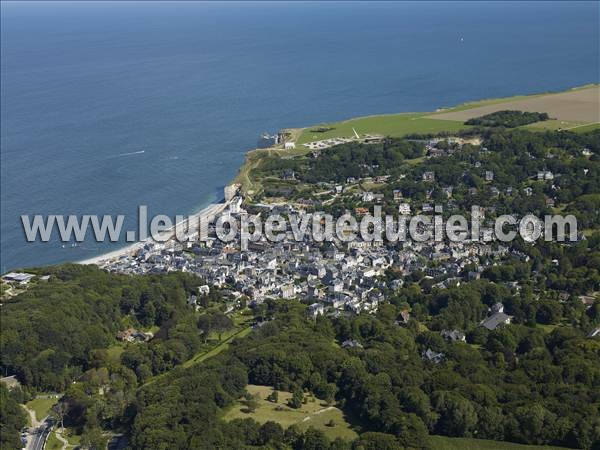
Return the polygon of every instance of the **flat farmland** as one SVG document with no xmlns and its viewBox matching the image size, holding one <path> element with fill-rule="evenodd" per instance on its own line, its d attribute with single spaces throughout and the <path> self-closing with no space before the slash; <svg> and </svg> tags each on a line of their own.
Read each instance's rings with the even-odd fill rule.
<svg viewBox="0 0 600 450">
<path fill-rule="evenodd" d="M 466 109 L 459 108 L 445 112 L 436 113 L 426 116 L 432 119 L 456 121 L 463 122 L 470 119 L 502 110 L 516 110 L 534 112 L 547 112 L 552 119 L 564 122 L 567 128 L 569 124 L 578 125 L 600 123 L 600 86 L 595 85 L 586 87 L 574 89 L 564 92 L 521 97 L 508 99 Z"/>
</svg>

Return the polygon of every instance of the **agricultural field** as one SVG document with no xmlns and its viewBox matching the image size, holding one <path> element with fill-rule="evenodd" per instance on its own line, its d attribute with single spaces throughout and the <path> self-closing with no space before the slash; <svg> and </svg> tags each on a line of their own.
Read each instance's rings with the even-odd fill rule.
<svg viewBox="0 0 600 450">
<path fill-rule="evenodd" d="M 248 412 L 245 400 L 241 399 L 224 415 L 223 420 L 229 421 L 238 418 L 251 418 L 260 423 L 271 421 L 278 422 L 284 429 L 294 424 L 305 430 L 311 426 L 323 432 L 331 439 L 338 437 L 348 440 L 356 439 L 357 433 L 352 428 L 344 414 L 338 407 L 328 405 L 323 401 L 311 396 L 299 409 L 294 409 L 287 406 L 287 402 L 292 396 L 291 392 L 278 391 L 278 402 L 272 402 L 266 399 L 274 391 L 270 386 L 248 385 L 246 389 L 251 394 L 256 396 L 257 406 L 255 412 Z M 329 426 L 332 419 L 334 426 Z"/>
<path fill-rule="evenodd" d="M 554 120 L 549 124 L 539 124 L 539 126 L 551 126 L 562 129 L 600 123 L 600 85 L 594 85 L 585 87 L 573 89 L 565 92 L 533 95 L 534 96 L 515 97 L 482 104 L 474 104 L 428 115 L 427 118 L 463 122 L 472 118 L 483 116 L 501 110 L 516 110 L 534 112 L 545 112 Z"/>
</svg>

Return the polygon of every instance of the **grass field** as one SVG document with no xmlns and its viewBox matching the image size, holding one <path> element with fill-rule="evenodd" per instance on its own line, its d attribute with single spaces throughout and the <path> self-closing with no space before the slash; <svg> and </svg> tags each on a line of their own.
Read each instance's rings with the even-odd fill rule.
<svg viewBox="0 0 600 450">
<path fill-rule="evenodd" d="M 236 338 L 245 336 L 252 331 L 252 327 L 250 323 L 253 321 L 253 317 L 239 314 L 233 316 L 233 320 L 235 325 L 233 329 L 222 334 L 220 341 L 215 333 L 213 333 L 212 338 L 213 346 L 198 353 L 181 365 L 181 367 L 188 368 L 204 361 L 209 358 L 217 355 L 229 347 L 232 341 Z M 150 384 L 168 375 L 168 371 L 161 374 L 150 378 L 145 384 Z"/>
<path fill-rule="evenodd" d="M 107 355 L 109 360 L 113 363 L 119 363 L 120 361 L 121 354 L 123 353 L 124 349 L 123 345 L 113 345 L 107 349 Z"/>
<path fill-rule="evenodd" d="M 331 439 L 338 437 L 348 440 L 356 439 L 357 433 L 351 427 L 343 413 L 339 408 L 327 405 L 321 400 L 312 397 L 315 401 L 309 401 L 299 409 L 293 409 L 287 406 L 287 401 L 293 396 L 290 392 L 278 391 L 279 398 L 276 404 L 265 399 L 274 391 L 271 387 L 254 385 L 247 385 L 247 391 L 256 396 L 258 405 L 254 413 L 247 412 L 243 399 L 226 412 L 223 419 L 229 421 L 238 418 L 251 418 L 260 423 L 264 423 L 268 421 L 275 421 L 285 428 L 295 424 L 303 430 L 311 426 L 322 431 Z M 336 423 L 334 427 L 326 425 L 332 420 Z"/>
<path fill-rule="evenodd" d="M 56 432 L 57 431 L 53 430 L 48 437 L 47 443 L 46 444 L 45 449 L 50 450 L 58 450 L 62 449 L 63 444 L 62 443 L 56 436 Z"/>
<path fill-rule="evenodd" d="M 336 137 L 354 137 L 353 127 L 359 135 L 368 134 L 377 134 L 386 136 L 399 137 L 414 133 L 435 133 L 443 131 L 454 132 L 468 127 L 459 122 L 435 119 L 426 117 L 430 113 L 409 113 L 405 114 L 399 114 L 368 116 L 335 123 L 315 125 L 304 129 L 296 142 L 296 145 L 301 145 L 308 142 L 326 139 Z M 331 130 L 323 132 L 315 132 L 314 130 L 320 127 L 332 128 Z"/>
<path fill-rule="evenodd" d="M 237 330 L 227 335 L 224 335 L 222 341 L 217 345 L 213 348 L 207 351 L 201 352 L 197 354 L 192 358 L 184 363 L 183 366 L 187 368 L 200 363 L 211 357 L 215 356 L 223 351 L 229 347 L 232 341 L 236 338 L 241 338 L 245 336 L 251 332 L 252 327 L 249 325 Z"/>
<path fill-rule="evenodd" d="M 274 150 L 268 149 L 259 149 L 248 152 L 246 155 L 244 164 L 241 167 L 234 181 L 238 183 L 241 183 L 244 193 L 250 195 L 261 190 L 262 186 L 254 180 L 252 178 L 251 174 L 252 170 L 258 167 L 263 157 L 279 153 Z"/>
<path fill-rule="evenodd" d="M 590 131 L 597 130 L 595 129 L 600 129 L 600 123 L 596 123 L 592 124 L 575 127 L 570 130 L 576 133 L 584 133 Z"/>
<path fill-rule="evenodd" d="M 53 405 L 57 402 L 57 398 L 47 398 L 37 398 L 30 401 L 26 404 L 27 407 L 35 412 L 36 418 L 38 421 L 42 421 L 46 417 L 48 416 L 51 409 Z"/>
<path fill-rule="evenodd" d="M 536 328 L 537 328 L 541 329 L 544 333 L 548 334 L 552 332 L 555 329 L 561 325 L 555 324 L 547 324 L 549 325 L 539 324 L 540 323 L 536 324 Z"/>
<path fill-rule="evenodd" d="M 81 437 L 80 435 L 73 434 L 69 428 L 65 428 L 65 431 L 62 435 L 64 439 L 69 443 L 65 446 L 67 450 L 76 448 L 80 445 Z M 50 450 L 59 450 L 63 448 L 63 444 L 56 435 L 57 429 L 56 427 L 49 435 L 47 443 L 45 449 Z"/>
<path fill-rule="evenodd" d="M 537 122 L 526 125 L 523 127 L 534 131 L 539 130 L 568 130 L 572 129 L 574 130 L 580 127 L 590 126 L 588 123 L 582 122 L 569 122 L 552 119 L 547 121 Z"/>
<path fill-rule="evenodd" d="M 430 436 L 430 440 L 431 448 L 437 450 L 544 450 L 564 450 L 566 449 L 563 447 L 526 445 L 511 443 L 477 439 L 463 438 L 451 438 L 443 436 Z"/>
</svg>

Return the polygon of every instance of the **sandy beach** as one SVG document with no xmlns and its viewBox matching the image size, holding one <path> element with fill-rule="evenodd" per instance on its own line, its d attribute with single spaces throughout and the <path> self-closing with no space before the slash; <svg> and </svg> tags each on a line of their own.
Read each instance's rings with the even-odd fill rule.
<svg viewBox="0 0 600 450">
<path fill-rule="evenodd" d="M 85 264 L 102 265 L 107 262 L 115 260 L 125 256 L 131 256 L 141 249 L 145 244 L 152 241 L 151 236 L 143 241 L 136 242 L 119 249 L 77 262 L 79 264 Z M 197 219 L 200 221 L 213 221 L 215 216 L 223 211 L 230 203 L 223 201 L 223 202 L 211 204 L 194 214 L 189 215 L 188 217 Z M 161 236 L 167 236 L 172 235 L 176 227 L 183 222 L 178 223 L 161 234 Z M 192 236 L 197 233 L 194 233 L 189 236 Z"/>
</svg>

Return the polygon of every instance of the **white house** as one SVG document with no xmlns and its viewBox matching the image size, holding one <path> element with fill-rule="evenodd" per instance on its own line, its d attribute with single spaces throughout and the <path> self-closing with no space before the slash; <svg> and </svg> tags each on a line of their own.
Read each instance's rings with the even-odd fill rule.
<svg viewBox="0 0 600 450">
<path fill-rule="evenodd" d="M 410 204 L 406 203 L 400 203 L 398 209 L 400 214 L 403 215 L 409 215 L 411 211 L 411 209 Z"/>
<path fill-rule="evenodd" d="M 295 295 L 295 288 L 293 284 L 288 284 L 281 287 L 281 292 L 282 298 L 287 299 L 293 298 Z"/>
<path fill-rule="evenodd" d="M 371 202 L 374 200 L 374 196 L 373 192 L 363 192 L 362 197 L 362 201 L 365 202 Z"/>
<path fill-rule="evenodd" d="M 309 306 L 307 310 L 307 314 L 312 317 L 315 318 L 319 315 L 323 315 L 324 313 L 324 307 L 322 304 L 318 303 L 314 303 Z"/>
<path fill-rule="evenodd" d="M 209 285 L 202 285 L 198 287 L 198 291 L 200 295 L 207 295 L 210 293 L 210 289 Z"/>
</svg>

